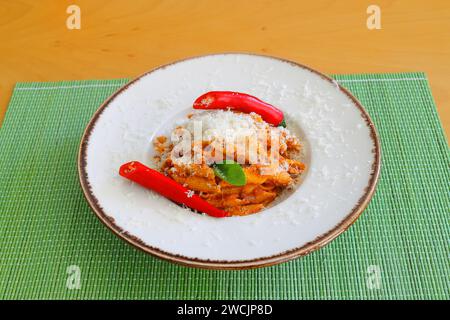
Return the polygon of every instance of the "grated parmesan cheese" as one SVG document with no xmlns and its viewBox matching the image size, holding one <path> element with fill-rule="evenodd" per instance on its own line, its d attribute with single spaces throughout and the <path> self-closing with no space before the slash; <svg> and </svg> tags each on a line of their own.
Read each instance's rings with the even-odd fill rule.
<svg viewBox="0 0 450 320">
<path fill-rule="evenodd" d="M 192 196 L 196 193 L 192 190 L 189 190 L 185 192 L 187 197 L 188 198 L 194 197 Z"/>
<path fill-rule="evenodd" d="M 259 115 L 252 113 L 248 114 L 244 113 L 238 113 L 228 110 L 209 110 L 195 113 L 180 126 L 175 129 L 173 136 L 178 137 L 180 145 L 184 141 L 189 148 L 192 142 L 200 141 L 212 143 L 212 146 L 215 142 L 225 145 L 233 145 L 245 141 L 257 138 L 261 132 L 278 135 L 281 139 L 280 144 L 282 147 L 286 144 L 285 140 L 296 139 L 286 128 L 280 127 L 273 127 L 258 117 Z M 182 153 L 173 158 L 174 163 L 187 165 L 193 162 L 193 158 L 190 153 Z M 187 142 L 180 133 L 183 128 L 191 139 Z M 192 151 L 201 151 L 202 146 L 193 142 Z"/>
<path fill-rule="evenodd" d="M 250 114 L 237 113 L 230 111 L 219 110 L 215 111 L 206 111 L 194 114 L 184 127 L 193 134 L 196 127 L 199 128 L 199 123 L 201 123 L 201 128 L 202 136 L 204 141 L 212 141 L 216 139 L 222 139 L 228 142 L 233 142 L 240 138 L 252 136 L 256 130 L 264 128 L 265 123 L 256 123 Z"/>
</svg>

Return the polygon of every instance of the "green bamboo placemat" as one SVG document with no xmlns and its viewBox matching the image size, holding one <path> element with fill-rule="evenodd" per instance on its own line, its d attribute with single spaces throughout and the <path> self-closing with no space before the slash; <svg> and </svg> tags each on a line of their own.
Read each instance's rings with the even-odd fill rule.
<svg viewBox="0 0 450 320">
<path fill-rule="evenodd" d="M 340 75 L 334 77 L 357 96 L 367 108 L 380 133 L 383 155 L 382 173 L 376 194 L 361 218 L 346 232 L 326 247 L 301 259 L 273 267 L 244 271 L 216 271 L 193 269 L 170 264 L 147 255 L 124 243 L 104 227 L 90 210 L 79 187 L 76 165 L 79 142 L 85 125 L 101 102 L 128 80 L 80 81 L 45 83 L 18 83 L 15 89 L 0 134 L 0 298 L 54 298 L 77 299 L 89 298 L 184 299 L 278 299 L 337 298 L 411 299 L 416 298 L 449 299 L 449 192 L 450 188 L 449 151 L 425 75 L 421 73 L 400 74 Z"/>
</svg>

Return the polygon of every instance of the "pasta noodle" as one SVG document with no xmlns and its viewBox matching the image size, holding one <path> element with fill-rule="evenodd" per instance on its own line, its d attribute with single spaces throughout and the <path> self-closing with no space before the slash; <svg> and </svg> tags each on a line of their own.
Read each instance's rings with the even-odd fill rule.
<svg viewBox="0 0 450 320">
<path fill-rule="evenodd" d="M 193 139 L 191 130 L 182 142 L 191 149 L 181 149 L 169 142 L 168 138 L 164 136 L 157 137 L 154 142 L 156 154 L 155 160 L 160 163 L 161 171 L 179 183 L 194 191 L 211 204 L 228 212 L 232 215 L 245 215 L 259 212 L 272 202 L 282 191 L 295 183 L 296 179 L 305 169 L 305 165 L 297 159 L 301 148 L 299 140 L 285 129 L 274 127 L 264 122 L 258 114 L 243 114 L 230 111 L 213 111 L 223 113 L 212 118 L 221 126 L 221 117 L 228 117 L 235 122 L 242 121 L 244 126 L 254 126 L 266 133 L 262 138 L 253 134 L 240 134 L 239 129 L 234 129 L 235 139 L 231 145 L 227 140 L 228 136 L 222 134 L 223 127 L 214 135 L 203 134 L 201 142 Z M 224 158 L 231 159 L 241 163 L 246 179 L 246 184 L 242 186 L 234 186 L 216 176 L 210 164 Z M 192 121 L 196 120 L 196 115 L 188 115 L 188 124 L 175 128 L 174 133 L 179 137 L 184 129 L 189 129 Z M 273 139 L 274 133 L 279 134 L 278 142 Z M 256 145 L 255 152 L 250 150 L 251 144 Z M 260 160 L 255 162 L 251 158 L 257 158 Z M 213 123 L 208 126 L 215 128 Z"/>
</svg>

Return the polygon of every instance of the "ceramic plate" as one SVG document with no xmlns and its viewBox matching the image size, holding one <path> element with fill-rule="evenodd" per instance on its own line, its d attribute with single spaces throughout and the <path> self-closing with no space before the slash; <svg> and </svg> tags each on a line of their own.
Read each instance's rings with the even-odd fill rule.
<svg viewBox="0 0 450 320">
<path fill-rule="evenodd" d="M 173 262 L 196 267 L 226 269 L 238 269 L 272 265 L 304 255 L 326 244 L 345 230 L 356 220 L 367 205 L 374 191 L 380 170 L 380 148 L 375 128 L 367 113 L 353 96 L 334 81 L 320 73 L 302 65 L 277 58 L 245 54 L 217 54 L 189 59 L 154 69 L 121 88 L 100 106 L 87 127 L 80 146 L 79 163 L 80 181 L 87 200 L 95 213 L 105 225 L 121 238 L 148 253 Z M 276 204 L 257 214 L 219 219 L 191 212 L 148 190 L 142 188 L 117 175 L 120 165 L 134 159 L 155 168 L 152 159 L 153 138 L 168 128 L 173 128 L 177 120 L 190 109 L 195 98 L 210 90 L 229 90 L 251 94 L 282 109 L 289 128 L 296 132 L 304 146 L 307 169 L 295 191 Z"/>
</svg>

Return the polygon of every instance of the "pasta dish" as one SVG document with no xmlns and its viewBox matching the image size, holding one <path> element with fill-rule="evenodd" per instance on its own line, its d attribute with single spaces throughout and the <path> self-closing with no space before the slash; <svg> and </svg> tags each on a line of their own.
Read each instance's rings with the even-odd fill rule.
<svg viewBox="0 0 450 320">
<path fill-rule="evenodd" d="M 289 130 L 281 126 L 275 126 L 266 122 L 258 113 L 246 113 L 229 110 L 197 110 L 187 116 L 185 120 L 174 128 L 170 136 L 159 136 L 153 141 L 158 167 L 163 174 L 187 188 L 192 195 L 196 194 L 215 207 L 223 210 L 232 215 L 246 215 L 258 212 L 265 208 L 285 190 L 291 188 L 305 169 L 305 165 L 300 161 L 301 142 Z M 244 180 L 234 182 L 233 170 L 242 170 Z M 221 163 L 231 163 L 231 167 L 219 167 Z M 225 175 L 217 174 L 220 168 Z"/>
</svg>

